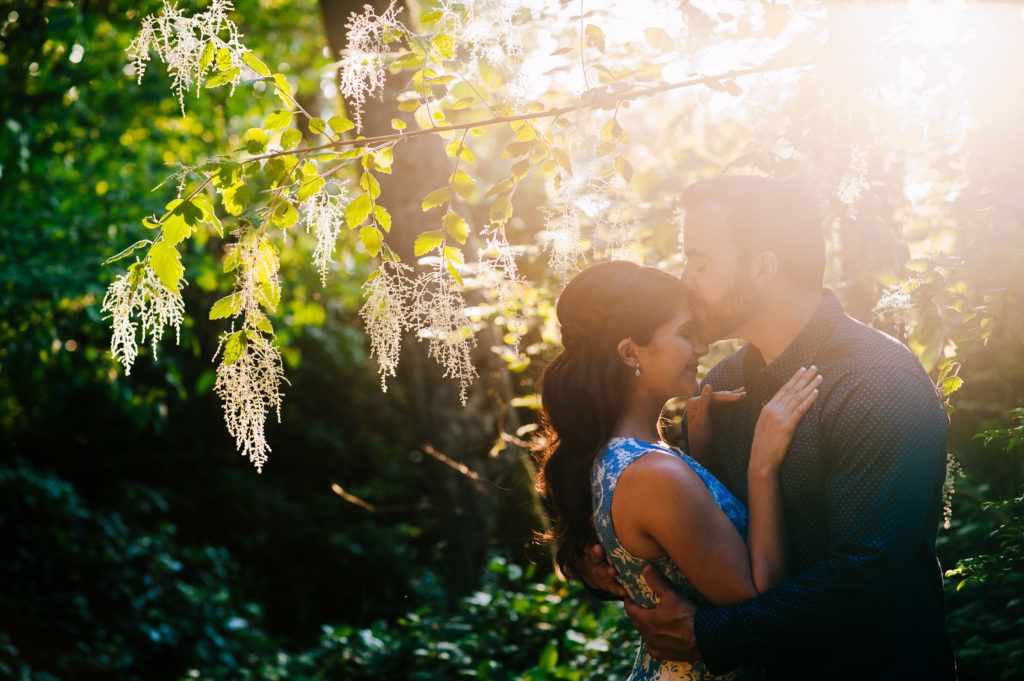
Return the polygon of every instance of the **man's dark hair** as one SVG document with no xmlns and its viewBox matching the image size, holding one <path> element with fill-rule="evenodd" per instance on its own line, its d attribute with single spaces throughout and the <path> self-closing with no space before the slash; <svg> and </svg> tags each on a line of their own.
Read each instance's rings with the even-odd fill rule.
<svg viewBox="0 0 1024 681">
<path fill-rule="evenodd" d="M 820 206 L 812 193 L 798 182 L 751 175 L 733 175 L 716 177 L 694 183 L 685 189 L 680 197 L 683 209 L 692 210 L 706 204 L 718 204 L 729 210 L 728 221 L 732 234 L 732 241 L 744 256 L 751 257 L 762 251 L 772 251 L 778 259 L 780 270 L 796 283 L 812 287 L 820 287 L 824 276 L 825 260 L 825 244 L 822 230 Z"/>
</svg>

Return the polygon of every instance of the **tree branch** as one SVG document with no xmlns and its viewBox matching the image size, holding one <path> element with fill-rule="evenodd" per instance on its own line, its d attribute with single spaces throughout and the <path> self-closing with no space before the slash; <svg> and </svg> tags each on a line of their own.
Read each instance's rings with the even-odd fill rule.
<svg viewBox="0 0 1024 681">
<path fill-rule="evenodd" d="M 259 155 L 241 161 L 242 164 L 305 152 L 309 153 L 347 146 L 363 147 L 378 143 L 387 144 L 421 136 L 488 126 L 515 121 L 553 117 L 587 108 L 612 109 L 622 102 L 651 96 L 672 90 L 718 82 L 759 73 L 811 66 L 814 62 L 804 61 L 785 64 L 766 64 L 741 70 L 731 70 L 725 73 L 709 76 L 703 76 L 680 82 L 616 93 L 606 87 L 594 88 L 583 93 L 584 100 L 576 104 L 537 112 L 507 116 L 500 116 L 478 121 L 427 128 L 407 132 L 364 138 L 338 140 L 318 146 Z"/>
</svg>

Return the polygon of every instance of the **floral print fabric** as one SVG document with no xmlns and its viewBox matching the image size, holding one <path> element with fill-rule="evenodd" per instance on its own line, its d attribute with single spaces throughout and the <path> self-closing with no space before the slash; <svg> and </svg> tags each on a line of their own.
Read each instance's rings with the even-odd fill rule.
<svg viewBox="0 0 1024 681">
<path fill-rule="evenodd" d="M 595 525 L 599 540 L 630 598 L 638 604 L 647 607 L 656 605 L 657 597 L 642 577 L 642 572 L 647 563 L 653 563 L 674 587 L 701 607 L 709 604 L 692 586 L 675 563 L 668 556 L 652 561 L 634 556 L 621 545 L 615 533 L 611 513 L 611 504 L 618 478 L 628 465 L 647 452 L 658 451 L 677 456 L 689 465 L 704 481 L 716 503 L 726 514 L 744 539 L 747 533 L 748 517 L 746 508 L 706 469 L 682 451 L 661 443 L 652 443 L 630 438 L 613 438 L 597 458 L 592 473 L 593 512 Z M 641 642 L 629 681 L 679 680 L 692 681 L 747 681 L 757 677 L 751 670 L 738 670 L 722 676 L 711 675 L 701 661 L 694 663 L 655 660 L 648 654 L 646 644 Z"/>
</svg>

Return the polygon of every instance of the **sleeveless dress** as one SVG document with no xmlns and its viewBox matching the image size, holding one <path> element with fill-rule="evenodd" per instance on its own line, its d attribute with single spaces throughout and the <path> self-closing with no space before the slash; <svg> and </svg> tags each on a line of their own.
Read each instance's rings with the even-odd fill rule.
<svg viewBox="0 0 1024 681">
<path fill-rule="evenodd" d="M 661 443 L 652 443 L 628 437 L 619 437 L 611 439 L 596 460 L 592 471 L 593 515 L 598 538 L 612 566 L 616 568 L 621 582 L 632 600 L 643 607 L 653 607 L 657 602 L 657 597 L 642 577 L 642 569 L 651 562 L 678 591 L 702 608 L 711 604 L 697 592 L 674 562 L 667 556 L 651 561 L 639 558 L 628 552 L 619 542 L 614 529 L 611 512 L 612 497 L 619 477 L 629 464 L 649 451 L 659 451 L 677 456 L 689 465 L 703 480 L 717 505 L 724 511 L 745 541 L 748 525 L 747 508 L 701 465 L 682 451 Z M 629 681 L 673 680 L 678 681 L 750 681 L 761 677 L 759 670 L 749 669 L 738 670 L 719 676 L 712 675 L 700 660 L 696 662 L 660 661 L 649 656 L 645 642 L 641 642 Z"/>
</svg>

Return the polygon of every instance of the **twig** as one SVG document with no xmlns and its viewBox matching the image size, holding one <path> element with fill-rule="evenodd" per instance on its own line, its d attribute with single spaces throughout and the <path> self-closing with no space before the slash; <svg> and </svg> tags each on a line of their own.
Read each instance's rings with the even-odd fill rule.
<svg viewBox="0 0 1024 681">
<path fill-rule="evenodd" d="M 472 480 L 479 490 L 483 487 L 482 483 L 486 483 L 492 486 L 501 489 L 498 485 L 490 481 L 483 478 L 463 464 L 453 460 L 442 453 L 428 443 L 424 443 L 420 448 L 427 454 Z"/>
<path fill-rule="evenodd" d="M 406 505 L 376 506 L 346 491 L 338 483 L 332 483 L 331 488 L 333 492 L 341 497 L 345 500 L 370 512 L 391 511 L 420 510 L 428 506 L 424 503 Z"/>
</svg>

